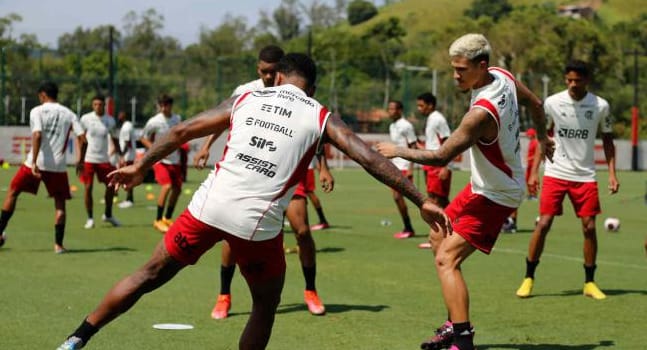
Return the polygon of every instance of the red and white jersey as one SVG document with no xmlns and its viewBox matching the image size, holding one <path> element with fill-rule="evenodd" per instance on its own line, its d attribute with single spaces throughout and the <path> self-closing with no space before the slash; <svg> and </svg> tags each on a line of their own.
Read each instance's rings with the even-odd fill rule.
<svg viewBox="0 0 647 350">
<path fill-rule="evenodd" d="M 86 151 L 84 161 L 90 163 L 104 163 L 109 162 L 109 144 L 112 142 L 110 138 L 118 138 L 115 119 L 108 115 L 98 116 L 94 111 L 85 114 L 81 117 L 80 122 L 84 130 L 88 145 Z"/>
<path fill-rule="evenodd" d="M 520 131 L 519 116 L 515 80 L 512 74 L 500 68 L 490 67 L 489 72 L 494 78 L 493 82 L 478 89 L 472 89 L 471 108 L 481 108 L 488 112 L 497 124 L 499 130 L 496 139 L 489 143 L 478 142 L 470 148 L 471 162 L 471 179 L 472 191 L 482 195 L 496 203 L 508 207 L 517 208 L 523 199 L 524 189 L 524 176 L 520 152 L 520 143 L 519 139 Z"/>
<path fill-rule="evenodd" d="M 177 114 L 173 114 L 169 117 L 167 117 L 162 113 L 158 113 L 158 114 L 150 118 L 145 125 L 145 126 L 141 135 L 152 141 L 156 138 L 160 137 L 168 133 L 172 127 L 180 123 L 182 118 Z M 164 158 L 161 162 L 167 164 L 180 165 L 180 155 L 178 149 Z"/>
<path fill-rule="evenodd" d="M 445 117 L 441 113 L 437 111 L 433 111 L 427 118 L 426 122 L 425 131 L 425 148 L 428 150 L 436 150 L 440 148 L 442 140 L 450 136 L 450 130 L 447 122 Z"/>
<path fill-rule="evenodd" d="M 136 145 L 135 130 L 132 122 L 125 120 L 119 130 L 119 144 L 122 151 L 126 150 L 125 151 L 124 156 L 124 161 L 134 161 L 136 154 Z"/>
<path fill-rule="evenodd" d="M 282 85 L 246 93 L 237 98 L 232 109 L 228 139 L 221 159 L 194 195 L 188 207 L 191 214 L 199 220 L 243 239 L 257 241 L 275 238 L 282 230 L 284 213 L 298 182 L 303 178 L 318 147 L 327 121 L 330 114 L 327 109 L 293 85 Z"/>
<path fill-rule="evenodd" d="M 415 143 L 417 140 L 413 126 L 410 122 L 403 117 L 402 117 L 389 125 L 389 130 L 391 141 L 399 147 L 409 148 L 410 143 Z M 410 166 L 410 161 L 397 157 L 390 159 L 399 170 L 408 170 Z"/>
<path fill-rule="evenodd" d="M 240 85 L 236 88 L 232 94 L 232 96 L 240 95 L 247 92 L 261 90 L 265 88 L 265 86 L 262 79 L 259 78 L 259 79 L 251 81 L 247 83 Z"/>
<path fill-rule="evenodd" d="M 66 163 L 65 154 L 69 136 L 71 129 L 76 136 L 83 135 L 83 130 L 75 113 L 66 107 L 58 103 L 52 102 L 46 102 L 39 106 L 33 108 L 30 112 L 30 128 L 32 133 L 37 132 L 41 132 L 41 141 L 39 154 L 37 155 L 36 162 L 37 166 L 41 170 L 53 172 L 66 172 Z M 34 155 L 31 148 L 24 163 L 27 167 L 32 168 Z"/>
<path fill-rule="evenodd" d="M 607 101 L 589 92 L 581 101 L 574 101 L 566 90 L 550 96 L 545 100 L 544 107 L 545 113 L 553 132 L 555 144 L 555 150 L 552 162 L 545 162 L 545 175 L 565 180 L 580 182 L 595 182 L 594 144 L 598 127 L 600 124 L 602 133 L 612 133 L 612 119 L 609 112 L 609 105 Z"/>
</svg>

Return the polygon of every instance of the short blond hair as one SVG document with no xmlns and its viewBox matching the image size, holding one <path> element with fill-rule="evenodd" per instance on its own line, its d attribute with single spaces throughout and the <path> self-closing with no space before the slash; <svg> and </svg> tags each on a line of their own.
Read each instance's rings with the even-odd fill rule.
<svg viewBox="0 0 647 350">
<path fill-rule="evenodd" d="M 450 57 L 458 56 L 473 60 L 478 57 L 486 57 L 489 61 L 489 56 L 491 52 L 491 47 L 484 35 L 476 33 L 470 33 L 462 36 L 454 41 L 449 48 L 449 53 Z"/>
</svg>

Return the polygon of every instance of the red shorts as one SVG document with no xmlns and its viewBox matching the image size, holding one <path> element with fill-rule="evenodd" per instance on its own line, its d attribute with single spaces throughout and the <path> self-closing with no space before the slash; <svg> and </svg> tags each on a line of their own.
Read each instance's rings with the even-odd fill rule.
<svg viewBox="0 0 647 350">
<path fill-rule="evenodd" d="M 451 176 L 452 172 L 449 170 L 447 179 L 443 180 L 439 179 L 439 172 L 445 167 L 426 166 L 423 168 L 426 172 L 426 179 L 427 193 L 431 193 L 437 196 L 442 197 L 449 197 L 451 182 Z"/>
<path fill-rule="evenodd" d="M 114 166 L 108 162 L 106 163 L 92 163 L 84 162 L 84 167 L 82 172 L 79 177 L 81 183 L 88 185 L 92 184 L 95 172 L 96 173 L 98 181 L 107 185 L 109 181 L 107 175 L 111 172 L 115 170 Z"/>
<path fill-rule="evenodd" d="M 168 185 L 181 188 L 182 186 L 182 173 L 181 166 L 179 165 L 163 164 L 165 163 L 157 162 L 153 167 L 156 182 L 161 186 Z"/>
<path fill-rule="evenodd" d="M 315 188 L 315 180 L 314 169 L 308 169 L 305 177 L 298 184 L 293 196 L 300 196 L 305 198 L 308 193 L 314 192 Z"/>
<path fill-rule="evenodd" d="M 577 216 L 580 217 L 595 216 L 601 213 L 601 208 L 599 200 L 597 182 L 577 182 L 559 179 L 548 176 L 544 176 L 540 199 L 540 214 L 557 216 L 562 215 L 563 211 L 562 203 L 567 193 Z"/>
<path fill-rule="evenodd" d="M 283 233 L 278 234 L 275 238 L 263 241 L 250 241 L 239 238 L 202 222 L 193 217 L 188 210 L 185 210 L 170 227 L 164 237 L 165 247 L 173 259 L 185 264 L 195 264 L 203 254 L 211 248 L 216 243 L 225 239 L 229 244 L 239 266 L 241 272 L 249 283 L 260 283 L 284 275 L 286 270 L 286 266 L 283 245 Z"/>
<path fill-rule="evenodd" d="M 43 181 L 50 197 L 64 199 L 71 199 L 70 189 L 67 172 L 59 172 L 41 171 L 41 179 L 39 179 L 33 175 L 31 169 L 23 164 L 18 170 L 11 181 L 10 188 L 17 192 L 25 192 L 35 194 L 37 194 L 41 180 Z"/>
<path fill-rule="evenodd" d="M 498 204 L 483 196 L 478 194 L 474 194 L 471 189 L 471 184 L 468 184 L 450 203 L 445 210 L 452 223 L 454 234 L 458 234 L 473 246 L 486 254 L 490 253 L 497 239 L 502 226 L 505 221 L 508 217 L 515 209 Z"/>
</svg>

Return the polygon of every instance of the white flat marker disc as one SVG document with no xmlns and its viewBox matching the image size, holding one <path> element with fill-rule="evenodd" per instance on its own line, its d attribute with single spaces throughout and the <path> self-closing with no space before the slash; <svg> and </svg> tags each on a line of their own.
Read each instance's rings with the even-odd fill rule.
<svg viewBox="0 0 647 350">
<path fill-rule="evenodd" d="M 166 330 L 189 330 L 194 328 L 194 326 L 189 324 L 168 323 L 162 323 L 160 324 L 155 324 L 154 323 L 153 328 L 157 329 Z"/>
</svg>

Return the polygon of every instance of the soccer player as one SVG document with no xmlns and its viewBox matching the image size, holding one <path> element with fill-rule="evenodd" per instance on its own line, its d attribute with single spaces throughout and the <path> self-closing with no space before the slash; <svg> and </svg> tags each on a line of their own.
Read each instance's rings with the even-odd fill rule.
<svg viewBox="0 0 647 350">
<path fill-rule="evenodd" d="M 120 111 L 118 115 L 119 139 L 120 153 L 123 159 L 123 164 L 119 164 L 120 166 L 131 165 L 133 164 L 136 156 L 136 139 L 134 126 L 132 122 L 127 119 L 126 112 Z M 133 188 L 126 190 L 127 194 L 126 199 L 118 204 L 118 207 L 123 209 L 132 207 L 134 204 Z"/>
<path fill-rule="evenodd" d="M 549 158 L 551 153 L 551 141 L 547 138 L 541 101 L 509 72 L 498 67 L 489 67 L 490 44 L 482 34 L 466 34 L 453 42 L 449 49 L 454 78 L 459 89 L 466 92 L 471 90 L 470 109 L 463 117 L 458 127 L 437 150 L 422 150 L 396 146 L 392 144 L 378 144 L 378 151 L 389 157 L 400 157 L 424 164 L 443 166 L 469 148 L 471 160 L 471 181 L 450 203 L 445 210 L 453 225 L 453 234 L 447 235 L 432 228 L 429 237 L 435 257 L 435 265 L 449 318 L 445 324 L 438 329 L 435 335 L 421 345 L 423 349 L 448 348 L 452 350 L 472 350 L 474 333 L 469 316 L 469 299 L 467 287 L 461 271 L 461 264 L 476 250 L 489 254 L 498 236 L 501 226 L 510 213 L 520 204 L 524 194 L 522 186 L 523 176 L 519 143 L 518 97 L 530 102 L 529 107 L 537 128 L 538 136 Z"/>
<path fill-rule="evenodd" d="M 239 342 L 239 349 L 265 349 L 269 340 L 284 281 L 286 268 L 282 242 L 283 217 L 299 179 L 322 142 L 328 141 L 360 164 L 377 179 L 402 192 L 420 208 L 423 219 L 443 232 L 451 229 L 448 219 L 441 209 L 426 199 L 389 161 L 370 149 L 337 116 L 333 116 L 317 101 L 309 97 L 313 92 L 316 73 L 314 62 L 305 54 L 286 54 L 277 66 L 276 86 L 257 92 L 251 92 L 232 98 L 188 121 L 174 127 L 164 136 L 158 138 L 144 157 L 133 165 L 122 168 L 112 173 L 113 184 L 131 187 L 141 183 L 147 169 L 188 140 L 230 130 L 225 153 L 194 195 L 188 207 L 171 226 L 147 263 L 134 273 L 117 283 L 100 303 L 58 349 L 71 350 L 82 348 L 99 329 L 130 309 L 142 295 L 162 286 L 187 265 L 193 264 L 218 241 L 227 240 L 250 290 L 253 303 L 250 315 Z M 277 115 L 275 111 L 288 110 L 292 112 L 291 117 Z M 251 143 L 254 137 L 263 137 L 265 143 Z M 281 128 L 267 127 L 280 122 Z M 268 104 L 277 108 L 267 109 Z"/>
<path fill-rule="evenodd" d="M 436 98 L 430 91 L 417 96 L 417 111 L 423 115 L 427 116 L 425 128 L 425 141 L 424 148 L 430 150 L 438 150 L 440 146 L 451 134 L 447 121 L 443 114 L 436 110 Z M 451 182 L 451 171 L 447 166 L 439 167 L 425 165 L 423 168 L 426 174 L 427 195 L 438 205 L 444 208 L 449 204 L 449 197 Z"/>
<path fill-rule="evenodd" d="M 413 126 L 403 115 L 403 105 L 401 101 L 390 101 L 387 108 L 387 112 L 392 121 L 389 127 L 390 140 L 397 145 L 404 147 L 415 147 L 417 140 Z M 394 238 L 399 239 L 404 239 L 416 236 L 410 220 L 406 203 L 402 194 L 392 188 L 392 195 L 404 224 L 403 230 L 394 234 Z M 409 180 L 413 180 L 413 165 L 410 161 L 400 158 L 395 158 L 391 160 L 394 164 Z"/>
<path fill-rule="evenodd" d="M 529 200 L 537 200 L 537 183 L 531 186 L 528 181 L 531 173 L 538 144 L 536 136 L 536 130 L 533 128 L 529 128 L 526 132 L 526 136 L 528 137 L 529 141 L 526 157 L 526 167 L 525 174 L 527 197 Z M 502 232 L 507 233 L 515 233 L 517 230 L 517 224 L 518 208 L 508 217 L 502 228 Z"/>
<path fill-rule="evenodd" d="M 153 223 L 154 228 L 163 233 L 167 232 L 172 223 L 171 219 L 182 188 L 182 176 L 179 151 L 177 149 L 173 152 L 171 152 L 164 158 L 153 166 L 156 181 L 161 187 L 157 200 L 157 211 L 156 218 Z M 167 94 L 163 94 L 158 97 L 158 103 L 159 113 L 149 119 L 145 125 L 140 142 L 148 149 L 150 149 L 155 139 L 163 136 L 173 127 L 177 125 L 181 122 L 181 117 L 172 112 L 173 104 L 173 98 Z"/>
<path fill-rule="evenodd" d="M 30 127 L 32 134 L 32 146 L 23 165 L 19 169 L 12 179 L 0 212 L 0 248 L 5 242 L 5 235 L 4 231 L 14 211 L 18 197 L 23 192 L 37 194 L 40 182 L 44 183 L 50 197 L 54 198 L 55 210 L 55 222 L 54 226 L 55 236 L 54 252 L 59 253 L 66 252 L 63 243 L 66 218 L 66 200 L 71 199 L 65 156 L 69 135 L 72 130 L 80 144 L 84 141 L 83 130 L 76 115 L 70 110 L 57 102 L 58 87 L 55 83 L 47 81 L 42 83 L 37 91 L 39 100 L 41 104 L 30 111 Z"/>
<path fill-rule="evenodd" d="M 597 243 L 595 219 L 601 213 L 594 159 L 594 145 L 598 127 L 601 129 L 603 146 L 608 168 L 608 189 L 611 194 L 616 194 L 620 186 L 616 176 L 615 161 L 615 149 L 612 130 L 612 118 L 609 113 L 609 105 L 606 100 L 588 91 L 587 87 L 591 80 L 591 72 L 586 62 L 574 60 L 565 65 L 564 74 L 567 89 L 548 97 L 544 104 L 545 112 L 550 122 L 556 147 L 556 152 L 552 163 L 546 163 L 545 167 L 540 199 L 540 218 L 530 239 L 526 264 L 526 276 L 515 294 L 523 298 L 531 295 L 537 266 L 544 247 L 546 237 L 551 227 L 554 217 L 562 215 L 564 198 L 567 194 L 577 215 L 581 220 L 584 242 L 583 247 L 585 280 L 583 290 L 583 295 L 599 300 L 607 298 L 594 281 L 596 265 Z M 537 185 L 539 164 L 544 152 L 537 154 L 529 182 L 532 187 Z"/>
<path fill-rule="evenodd" d="M 100 95 L 95 95 L 92 100 L 92 107 L 93 111 L 85 114 L 81 117 L 80 122 L 85 132 L 85 141 L 81 146 L 82 162 L 77 170 L 80 180 L 84 185 L 85 189 L 84 194 L 84 201 L 88 218 L 84 226 L 86 230 L 94 227 L 93 210 L 93 200 L 92 195 L 94 175 L 96 174 L 98 181 L 105 184 L 104 200 L 105 202 L 105 209 L 102 220 L 111 224 L 116 227 L 120 226 L 120 222 L 112 215 L 113 198 L 115 194 L 115 189 L 108 184 L 107 174 L 116 169 L 110 162 L 110 158 L 108 150 L 109 146 L 109 142 L 113 142 L 113 147 L 117 150 L 119 149 L 118 138 L 116 123 L 113 117 L 105 114 L 105 98 Z"/>
<path fill-rule="evenodd" d="M 305 281 L 304 300 L 310 313 L 314 315 L 325 315 L 325 307 L 316 290 L 316 250 L 315 243 L 312 237 L 308 221 L 306 201 L 308 184 L 306 184 L 308 178 L 304 177 L 300 182 L 287 209 L 286 216 L 296 237 L 299 256 Z M 210 316 L 215 319 L 222 319 L 227 318 L 232 303 L 231 288 L 236 265 L 229 244 L 225 241 L 221 250 L 220 291 Z M 256 91 L 274 85 L 277 65 L 284 54 L 283 50 L 277 46 L 269 45 L 260 50 L 257 68 L 259 79 L 240 86 L 234 91 L 233 96 L 252 91 Z M 194 163 L 198 169 L 203 168 L 208 160 L 210 146 L 221 134 L 213 134 L 204 142 L 202 149 L 194 156 Z M 321 162 L 320 179 L 325 191 L 332 191 L 335 182 L 329 171 L 324 157 Z"/>
</svg>

